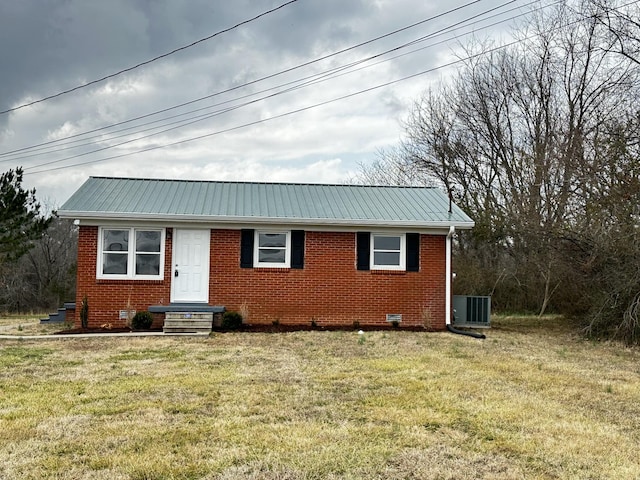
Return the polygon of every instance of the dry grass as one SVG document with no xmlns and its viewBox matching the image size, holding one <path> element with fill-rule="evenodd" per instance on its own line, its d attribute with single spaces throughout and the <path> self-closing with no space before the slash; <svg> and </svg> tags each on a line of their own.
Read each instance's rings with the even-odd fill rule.
<svg viewBox="0 0 640 480">
<path fill-rule="evenodd" d="M 586 342 L 575 336 L 562 319 L 501 318 L 483 341 L 444 333 L 373 332 L 360 336 L 351 332 L 304 332 L 284 334 L 220 334 L 207 338 L 134 338 L 0 341 L 0 478 L 5 479 L 429 479 L 560 479 L 640 478 L 640 466 L 637 447 L 640 443 L 640 351 L 615 345 Z"/>
<path fill-rule="evenodd" d="M 45 335 L 54 333 L 71 327 L 71 324 L 62 323 L 40 324 L 40 319 L 45 318 L 48 314 L 15 314 L 11 315 L 5 314 L 0 317 L 0 335 L 13 335 L 17 336 L 34 335 Z"/>
<path fill-rule="evenodd" d="M 21 325 L 39 322 L 40 318 L 44 318 L 46 316 L 43 314 L 39 314 L 8 314 L 0 315 L 0 327 L 17 327 Z"/>
</svg>

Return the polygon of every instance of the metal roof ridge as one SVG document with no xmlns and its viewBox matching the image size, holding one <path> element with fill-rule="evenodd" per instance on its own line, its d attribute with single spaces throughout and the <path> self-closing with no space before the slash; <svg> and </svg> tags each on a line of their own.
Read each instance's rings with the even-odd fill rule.
<svg viewBox="0 0 640 480">
<path fill-rule="evenodd" d="M 341 187 L 368 188 L 383 188 L 437 190 L 441 191 L 439 187 L 411 185 L 386 185 L 364 184 L 334 183 L 291 182 L 246 181 L 221 180 L 185 179 L 163 178 L 137 177 L 123 177 L 92 175 L 89 179 L 114 180 L 126 180 L 141 181 L 164 182 L 201 183 L 240 185 L 269 185 L 300 186 Z"/>
</svg>

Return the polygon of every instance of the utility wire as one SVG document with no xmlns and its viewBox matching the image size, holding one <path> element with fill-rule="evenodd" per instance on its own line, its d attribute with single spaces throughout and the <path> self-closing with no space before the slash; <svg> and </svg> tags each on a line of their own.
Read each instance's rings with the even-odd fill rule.
<svg viewBox="0 0 640 480">
<path fill-rule="evenodd" d="M 285 3 L 278 6 L 272 9 L 261 13 L 249 19 L 245 20 L 225 29 L 191 43 L 132 66 L 100 78 L 55 94 L 50 95 L 0 112 L 0 115 L 5 114 L 39 103 L 58 97 L 104 81 L 130 71 L 167 57 L 181 51 L 192 47 L 198 44 L 209 40 L 215 37 L 249 23 L 283 8 L 298 1 L 299 0 L 290 0 Z"/>
<path fill-rule="evenodd" d="M 212 113 L 199 115 L 186 120 L 182 120 L 163 125 L 168 126 L 174 124 L 179 125 L 150 134 L 74 155 L 25 168 L 25 171 L 66 161 L 143 140 L 212 118 L 231 111 L 302 88 L 352 73 L 414 52 L 428 47 L 425 47 L 403 54 L 395 56 L 390 59 L 377 62 L 371 65 L 361 67 L 357 69 L 336 74 L 335 71 L 345 70 L 368 60 L 399 49 L 407 45 L 411 45 L 423 40 L 428 37 L 438 36 L 442 31 L 449 28 L 445 28 L 439 31 L 412 41 L 402 46 L 395 48 L 374 56 L 358 61 L 346 66 L 336 68 L 328 74 L 320 76 L 317 74 L 310 77 L 318 77 L 309 81 L 295 85 L 285 90 L 276 92 L 244 103 L 216 111 Z M 143 130 L 134 133 L 141 133 L 163 127 L 158 126 Z M 125 134 L 115 137 L 111 137 L 110 140 L 131 135 L 132 134 Z M 245 95 L 245 98 L 253 96 L 255 94 Z M 84 146 L 94 143 L 93 142 L 81 145 Z M 222 103 L 230 103 L 230 101 Z M 463 21 L 457 23 L 463 23 Z"/>
<path fill-rule="evenodd" d="M 521 7 L 517 7 L 484 18 L 473 22 L 469 22 L 475 19 L 502 7 L 502 5 L 493 8 L 460 21 L 431 33 L 382 52 L 350 63 L 273 87 L 198 109 L 132 127 L 128 127 L 111 133 L 118 133 L 146 126 L 231 103 L 284 87 L 289 87 L 259 98 L 209 113 L 199 115 L 132 132 L 119 135 L 113 135 L 102 141 L 109 141 L 154 130 L 173 125 L 179 125 L 155 133 L 77 155 L 27 168 L 35 168 L 75 158 L 141 140 L 205 120 L 261 101 L 322 82 L 330 80 L 387 62 L 452 40 L 459 37 L 458 35 L 367 65 L 357 68 L 353 68 L 372 60 L 402 49 L 442 35 L 447 31 L 465 24 L 469 27 L 492 18 L 512 12 Z M 31 150 L 33 153 L 12 158 L 11 161 L 29 158 L 95 144 L 91 139 L 96 138 L 102 138 L 102 134 L 93 137 L 85 138 L 65 143 L 63 148 L 47 147 Z M 484 26 L 480 30 L 492 27 L 519 17 L 526 14 L 522 13 Z M 87 142 L 76 145 L 71 145 L 80 142 Z M 535 0 L 524 6 L 537 2 Z"/>
<path fill-rule="evenodd" d="M 25 175 L 33 175 L 101 162 L 121 158 L 191 142 L 214 136 L 278 119 L 350 98 L 373 91 L 435 71 L 440 69 L 445 68 L 489 54 L 494 53 L 498 51 L 534 38 L 538 34 L 534 34 L 469 56 L 407 76 L 345 95 L 311 105 L 272 116 L 221 130 L 173 142 L 146 148 L 135 151 L 98 159 L 83 162 L 40 170 L 33 172 L 25 172 Z M 562 27 L 555 27 L 550 30 L 556 30 Z M 44 165 L 30 167 L 37 168 Z M 571 24 L 580 23 L 576 21 Z"/>
<path fill-rule="evenodd" d="M 288 116 L 367 93 L 376 90 L 432 72 L 440 69 L 445 68 L 489 54 L 493 53 L 525 41 L 535 37 L 537 33 L 529 36 L 466 57 L 404 77 L 335 98 L 280 114 L 217 131 L 161 145 L 146 148 L 133 152 L 129 152 L 104 158 L 80 162 L 74 164 L 39 170 L 34 172 L 25 172 L 26 175 L 33 175 L 85 165 L 97 163 L 147 152 L 191 142 L 214 136 Z M 38 165 L 30 168 L 37 168 L 45 165 Z M 556 27 L 551 29 L 552 31 L 562 27 Z M 579 20 L 571 23 L 579 23 Z M 68 160 L 67 158 L 60 161 Z"/>
<path fill-rule="evenodd" d="M 77 137 L 139 120 L 163 113 L 168 111 L 186 106 L 249 86 L 293 71 L 358 48 L 417 26 L 439 18 L 467 7 L 480 2 L 481 0 L 474 0 L 465 4 L 436 15 L 374 38 L 303 63 L 257 79 L 205 96 L 186 102 L 117 123 L 58 139 L 6 152 L 0 153 L 0 156 L 7 155 Z M 507 5 L 518 0 L 511 0 L 502 5 Z"/>
<path fill-rule="evenodd" d="M 526 37 L 515 41 L 495 47 L 491 49 L 446 63 L 414 74 L 390 81 L 345 95 L 321 102 L 296 109 L 269 117 L 201 135 L 173 142 L 146 148 L 133 152 L 129 152 L 99 159 L 92 160 L 30 172 L 25 171 L 25 175 L 33 175 L 112 160 L 178 145 L 188 143 L 210 137 L 275 120 L 323 106 L 351 98 L 420 76 L 486 55 L 490 54 L 522 42 L 533 37 Z M 37 168 L 44 165 L 38 165 L 30 168 Z"/>
</svg>

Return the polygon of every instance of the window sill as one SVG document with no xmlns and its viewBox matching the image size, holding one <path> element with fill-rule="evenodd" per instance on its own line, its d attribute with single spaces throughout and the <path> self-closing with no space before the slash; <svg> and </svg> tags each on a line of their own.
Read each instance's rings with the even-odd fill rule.
<svg viewBox="0 0 640 480">
<path fill-rule="evenodd" d="M 263 267 L 255 266 L 254 265 L 253 270 L 259 272 L 273 272 L 286 273 L 292 270 L 290 267 Z"/>
<path fill-rule="evenodd" d="M 164 278 L 152 279 L 146 279 L 124 278 L 115 279 L 101 278 L 97 278 L 96 281 L 97 284 L 160 284 L 164 283 Z"/>
<path fill-rule="evenodd" d="M 406 270 L 393 270 L 377 269 L 373 269 L 369 272 L 374 275 L 404 275 L 408 273 Z"/>
</svg>

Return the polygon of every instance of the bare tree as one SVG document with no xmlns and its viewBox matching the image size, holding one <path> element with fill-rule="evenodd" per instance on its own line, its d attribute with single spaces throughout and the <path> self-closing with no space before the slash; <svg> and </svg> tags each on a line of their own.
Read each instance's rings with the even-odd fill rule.
<svg viewBox="0 0 640 480">
<path fill-rule="evenodd" d="M 639 91 L 638 63 L 612 48 L 612 32 L 595 2 L 585 2 L 574 9 L 565 4 L 553 6 L 533 15 L 519 33 L 520 42 L 508 48 L 498 49 L 476 44 L 467 48 L 464 65 L 452 81 L 429 89 L 413 107 L 406 124 L 406 136 L 397 155 L 380 164 L 393 166 L 422 179 L 433 179 L 476 219 L 476 229 L 460 239 L 460 263 L 476 281 L 484 271 L 484 279 L 468 288 L 496 292 L 496 306 L 524 310 L 535 309 L 541 315 L 552 306 L 557 309 L 572 303 L 587 308 L 593 307 L 589 301 L 575 301 L 581 287 L 588 283 L 583 264 L 590 256 L 590 249 L 595 243 L 583 235 L 604 217 L 591 203 L 605 200 L 600 194 L 610 179 L 602 167 L 604 142 L 611 145 L 615 122 L 634 111 Z"/>
<path fill-rule="evenodd" d="M 640 122 L 640 111 L 634 115 L 618 119 L 606 126 L 594 155 L 593 171 L 585 193 L 588 197 L 585 215 L 590 219 L 579 237 L 589 255 L 580 264 L 590 280 L 585 293 L 593 299 L 586 332 L 595 336 L 616 336 L 630 343 L 640 343 Z"/>
<path fill-rule="evenodd" d="M 595 0 L 586 4 L 586 9 L 583 5 L 583 10 L 586 14 L 590 14 L 598 21 L 605 26 L 609 34 L 609 51 L 614 52 L 637 64 L 640 64 L 640 8 L 636 2 L 630 2 L 620 6 L 617 2 L 606 0 Z"/>
<path fill-rule="evenodd" d="M 8 311 L 40 311 L 57 308 L 65 301 L 75 299 L 75 277 L 77 242 L 77 230 L 71 221 L 60 219 L 54 216 L 45 233 L 38 239 L 33 242 L 30 250 L 18 260 L 10 264 L 6 264 L 0 272 L 0 309 Z"/>
</svg>

